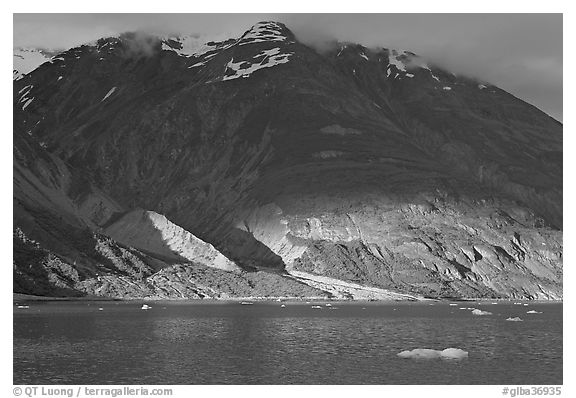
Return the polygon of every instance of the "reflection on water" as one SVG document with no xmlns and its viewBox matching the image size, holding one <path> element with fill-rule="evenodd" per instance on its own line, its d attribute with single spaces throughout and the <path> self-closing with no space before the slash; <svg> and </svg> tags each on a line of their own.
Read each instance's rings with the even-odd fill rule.
<svg viewBox="0 0 576 398">
<path fill-rule="evenodd" d="M 562 304 L 532 304 L 528 307 L 503 304 L 489 307 L 495 315 L 479 317 L 449 305 L 396 304 L 378 305 L 338 304 L 338 309 L 311 309 L 310 305 L 288 305 L 284 309 L 277 303 L 244 306 L 237 304 L 183 304 L 155 303 L 150 311 L 140 311 L 141 303 L 32 303 L 29 310 L 14 309 L 14 384 L 57 384 L 323 384 L 562 384 Z M 469 352 L 469 359 L 460 361 L 402 359 L 395 355 L 401 351 L 416 348 L 444 349 L 448 347 L 460 348 Z M 508 316 L 520 316 L 525 322 L 505 322 Z M 536 309 L 543 314 L 526 314 L 527 309 Z"/>
</svg>

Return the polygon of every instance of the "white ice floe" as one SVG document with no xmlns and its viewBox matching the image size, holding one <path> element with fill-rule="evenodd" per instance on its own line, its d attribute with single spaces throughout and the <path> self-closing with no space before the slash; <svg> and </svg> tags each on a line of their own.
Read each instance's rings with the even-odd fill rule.
<svg viewBox="0 0 576 398">
<path fill-rule="evenodd" d="M 281 308 L 285 308 L 287 306 L 283 304 L 282 303 Z"/>
<path fill-rule="evenodd" d="M 17 308 L 22 309 L 29 309 L 29 306 L 27 305 L 18 305 Z"/>
<path fill-rule="evenodd" d="M 532 310 L 525 312 L 528 314 L 539 314 L 543 313 L 538 311 Z"/>
<path fill-rule="evenodd" d="M 153 307 L 146 305 L 148 304 L 143 304 L 141 308 L 143 310 L 148 310 L 152 308 Z"/>
<path fill-rule="evenodd" d="M 459 304 L 454 303 L 450 303 L 449 306 L 456 306 Z"/>
<path fill-rule="evenodd" d="M 242 301 L 240 304 L 243 305 L 253 305 L 253 302 Z"/>
<path fill-rule="evenodd" d="M 506 321 L 510 321 L 517 322 L 524 321 L 521 318 L 517 317 L 510 317 L 506 319 Z"/>
<path fill-rule="evenodd" d="M 107 94 L 105 95 L 101 101 L 102 103 L 105 100 L 116 91 L 116 87 L 113 87 L 113 88 L 109 90 Z"/>
<path fill-rule="evenodd" d="M 414 74 L 408 73 L 406 73 L 405 76 L 409 78 L 413 78 L 414 76 Z"/>
<path fill-rule="evenodd" d="M 473 309 L 472 312 L 473 315 L 483 316 L 484 315 L 492 315 L 492 313 L 488 311 L 483 311 L 479 309 Z"/>
<path fill-rule="evenodd" d="M 420 359 L 438 359 L 436 358 L 445 359 L 463 359 L 468 357 L 468 352 L 461 349 L 455 348 L 447 348 L 443 350 L 439 350 L 418 348 L 418 349 L 409 350 L 403 351 L 396 355 L 401 358 Z"/>
<path fill-rule="evenodd" d="M 322 309 L 322 307 L 320 306 L 313 306 L 310 308 L 317 309 Z"/>
<path fill-rule="evenodd" d="M 443 90 L 448 91 L 452 90 L 452 88 L 448 86 L 444 86 L 443 89 Z"/>
</svg>

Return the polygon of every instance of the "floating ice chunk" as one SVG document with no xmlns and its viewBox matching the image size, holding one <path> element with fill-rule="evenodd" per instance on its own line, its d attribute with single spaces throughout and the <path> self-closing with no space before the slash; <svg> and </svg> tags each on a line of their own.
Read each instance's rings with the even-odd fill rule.
<svg viewBox="0 0 576 398">
<path fill-rule="evenodd" d="M 281 308 L 285 308 L 287 306 L 283 304 L 282 303 Z"/>
<path fill-rule="evenodd" d="M 27 305 L 18 305 L 17 308 L 22 309 L 29 309 L 29 306 Z"/>
<path fill-rule="evenodd" d="M 97 310 L 102 311 L 103 311 L 103 308 L 101 307 Z"/>
<path fill-rule="evenodd" d="M 526 303 L 524 304 L 523 305 L 523 306 L 527 306 L 530 305 Z"/>
<path fill-rule="evenodd" d="M 513 317 L 510 317 L 506 319 L 506 321 L 510 321 L 517 322 L 524 321 L 521 318 L 517 317 L 511 318 Z"/>
<path fill-rule="evenodd" d="M 448 91 L 452 90 L 452 88 L 448 86 L 444 86 L 443 89 L 443 90 Z"/>
<path fill-rule="evenodd" d="M 459 304 L 454 303 L 450 303 L 449 306 L 456 306 Z"/>
<path fill-rule="evenodd" d="M 512 304 L 517 305 L 521 305 L 523 304 L 519 302 L 515 302 Z"/>
<path fill-rule="evenodd" d="M 313 306 L 310 308 L 317 309 L 322 309 L 322 307 L 320 306 Z"/>
<path fill-rule="evenodd" d="M 340 151 L 328 150 L 325 151 L 317 152 L 311 155 L 315 158 L 319 158 L 323 159 L 334 158 L 340 157 L 344 155 L 344 152 Z"/>
<path fill-rule="evenodd" d="M 455 348 L 447 348 L 442 351 L 440 355 L 442 359 L 460 359 L 467 358 L 468 356 L 468 352 L 461 349 Z"/>
<path fill-rule="evenodd" d="M 143 310 L 148 310 L 152 308 L 153 307 L 146 305 L 148 304 L 143 304 L 141 308 Z"/>
<path fill-rule="evenodd" d="M 329 303 L 325 304 L 326 307 L 330 307 L 333 306 Z"/>
<path fill-rule="evenodd" d="M 105 100 L 116 91 L 116 87 L 111 88 L 108 92 L 101 101 L 101 102 Z"/>
<path fill-rule="evenodd" d="M 253 305 L 253 303 L 251 302 L 243 301 L 239 304 L 244 305 Z"/>
<path fill-rule="evenodd" d="M 425 349 L 421 348 L 417 349 L 402 351 L 396 355 L 401 358 L 420 359 L 463 359 L 468 357 L 468 352 L 457 348 L 448 348 L 443 350 Z"/>
<path fill-rule="evenodd" d="M 539 314 L 543 313 L 538 311 L 532 310 L 525 312 L 528 314 Z"/>
<path fill-rule="evenodd" d="M 484 315 L 492 315 L 492 313 L 488 311 L 484 311 L 477 309 L 473 309 L 472 312 L 473 315 L 483 316 Z"/>
<path fill-rule="evenodd" d="M 405 76 L 411 78 L 415 77 L 414 76 L 414 74 L 408 73 L 406 73 Z"/>
</svg>

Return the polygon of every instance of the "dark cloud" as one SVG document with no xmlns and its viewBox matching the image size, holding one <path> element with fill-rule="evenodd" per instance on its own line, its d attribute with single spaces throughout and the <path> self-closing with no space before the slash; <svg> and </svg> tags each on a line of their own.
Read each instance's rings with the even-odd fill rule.
<svg viewBox="0 0 576 398">
<path fill-rule="evenodd" d="M 148 32 L 152 34 L 187 34 L 210 35 L 224 33 L 237 36 L 256 22 L 264 20 L 275 20 L 286 23 L 300 40 L 322 51 L 329 49 L 336 41 L 355 42 L 371 47 L 380 47 L 410 50 L 457 74 L 464 74 L 494 84 L 535 105 L 557 119 L 562 120 L 562 14 L 267 14 L 14 14 L 14 44 L 18 46 L 27 45 L 51 48 L 64 48 L 127 31 Z"/>
</svg>

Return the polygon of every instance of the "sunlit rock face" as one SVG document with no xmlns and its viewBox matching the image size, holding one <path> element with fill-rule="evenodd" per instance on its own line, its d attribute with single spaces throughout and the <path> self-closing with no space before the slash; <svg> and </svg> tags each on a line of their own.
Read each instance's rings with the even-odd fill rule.
<svg viewBox="0 0 576 398">
<path fill-rule="evenodd" d="M 52 242 L 51 233 L 38 227 L 38 210 L 47 208 L 55 221 L 112 237 L 120 245 L 146 254 L 150 270 L 161 270 L 176 261 L 197 261 L 190 242 L 205 242 L 214 257 L 203 257 L 201 264 L 227 270 L 265 271 L 327 277 L 370 287 L 431 297 L 498 297 L 562 299 L 562 125 L 541 111 L 493 85 L 452 74 L 405 50 L 369 49 L 353 44 L 341 44 L 321 54 L 303 44 L 282 24 L 264 21 L 237 38 L 218 38 L 204 43 L 198 38 L 157 38 L 123 35 L 65 51 L 14 83 L 15 189 L 15 199 L 22 211 L 15 212 L 15 224 L 34 240 Z M 79 248 L 91 262 L 79 270 L 77 285 L 94 273 L 99 260 Z M 61 245 L 51 244 L 52 254 L 63 256 Z M 148 238 L 160 230 L 156 244 Z M 49 192 L 49 201 L 35 191 Z"/>
<path fill-rule="evenodd" d="M 117 241 L 129 246 L 138 248 L 175 261 L 186 261 L 195 262 L 203 265 L 228 271 L 236 271 L 240 268 L 216 250 L 212 245 L 201 240 L 172 222 L 162 215 L 151 211 L 135 210 L 121 217 L 121 218 L 105 229 L 105 233 Z"/>
</svg>

